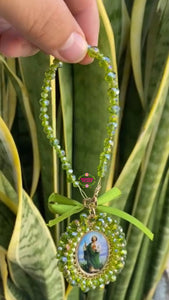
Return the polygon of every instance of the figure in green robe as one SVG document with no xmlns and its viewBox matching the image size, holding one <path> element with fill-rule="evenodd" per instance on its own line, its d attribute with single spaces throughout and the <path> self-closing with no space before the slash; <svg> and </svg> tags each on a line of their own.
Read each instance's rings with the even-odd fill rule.
<svg viewBox="0 0 169 300">
<path fill-rule="evenodd" d="M 86 271 L 90 273 L 95 273 L 100 271 L 100 270 L 103 266 L 100 261 L 100 250 L 97 244 L 96 245 L 97 237 L 98 236 L 92 236 L 91 241 L 87 246 L 85 242 L 84 249 L 84 259 L 85 259 L 87 263 L 86 267 Z"/>
</svg>

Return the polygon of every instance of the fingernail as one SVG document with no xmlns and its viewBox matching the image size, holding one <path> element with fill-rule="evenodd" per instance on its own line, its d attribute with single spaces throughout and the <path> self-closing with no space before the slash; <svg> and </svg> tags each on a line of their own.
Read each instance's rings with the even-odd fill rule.
<svg viewBox="0 0 169 300">
<path fill-rule="evenodd" d="M 88 47 L 87 43 L 83 37 L 79 34 L 75 32 L 73 32 L 69 37 L 63 46 L 59 49 L 58 49 L 57 53 L 63 57 L 66 61 L 76 63 L 76 62 L 80 62 L 85 56 L 87 52 L 87 47 Z"/>
</svg>

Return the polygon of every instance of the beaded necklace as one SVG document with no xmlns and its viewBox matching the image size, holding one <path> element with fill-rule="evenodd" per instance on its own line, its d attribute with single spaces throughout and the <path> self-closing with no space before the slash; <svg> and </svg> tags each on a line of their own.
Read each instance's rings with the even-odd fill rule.
<svg viewBox="0 0 169 300">
<path fill-rule="evenodd" d="M 99 60 L 99 65 L 104 68 L 105 72 L 105 80 L 108 84 L 108 91 L 107 91 L 109 102 L 108 110 L 109 114 L 109 117 L 107 125 L 107 136 L 104 141 L 104 149 L 100 156 L 100 161 L 98 167 L 98 177 L 102 178 L 106 175 L 108 161 L 110 160 L 111 156 L 112 149 L 114 145 L 114 138 L 116 131 L 118 123 L 119 103 L 119 90 L 117 86 L 117 80 L 116 75 L 113 70 L 110 59 L 102 54 L 100 52 L 98 48 L 89 46 L 88 53 L 90 57 L 95 58 Z M 44 131 L 52 147 L 54 147 L 62 163 L 62 167 L 66 172 L 68 182 L 72 183 L 74 187 L 79 187 L 79 183 L 76 179 L 76 177 L 73 173 L 71 165 L 66 158 L 65 151 L 60 147 L 59 140 L 54 137 L 53 129 L 49 123 L 49 117 L 47 113 L 48 109 L 48 106 L 50 103 L 48 99 L 49 95 L 48 94 L 51 89 L 50 84 L 51 80 L 55 77 L 55 72 L 58 68 L 62 67 L 62 63 L 55 59 L 54 59 L 53 63 L 45 74 L 44 82 L 43 83 L 40 103 L 41 105 L 40 111 L 41 111 L 40 117 Z"/>
<path fill-rule="evenodd" d="M 101 187 L 101 179 L 105 176 L 114 144 L 114 139 L 118 125 L 119 111 L 119 92 L 116 75 L 113 71 L 110 59 L 102 54 L 97 47 L 88 46 L 88 55 L 92 58 L 98 60 L 100 67 L 104 69 L 105 74 L 104 78 L 108 85 L 107 95 L 109 104 L 108 109 L 109 116 L 107 126 L 107 135 L 104 141 L 103 151 L 100 155 L 100 161 L 97 169 L 98 181 L 93 197 L 89 198 L 81 187 L 79 182 L 73 172 L 72 167 L 66 156 L 65 152 L 61 147 L 59 141 L 54 135 L 54 131 L 49 121 L 48 108 L 50 103 L 49 98 L 49 93 L 51 90 L 51 80 L 55 78 L 55 73 L 58 68 L 62 67 L 62 62 L 55 59 L 47 72 L 45 72 L 45 77 L 43 83 L 40 102 L 40 117 L 43 129 L 50 144 L 55 150 L 61 162 L 62 168 L 66 173 L 67 181 L 73 184 L 74 188 L 78 188 L 83 198 L 83 204 L 57 194 L 52 194 L 49 199 L 49 207 L 51 211 L 60 215 L 55 219 L 50 221 L 48 225 L 52 226 L 74 214 L 80 212 L 85 209 L 88 212 L 80 215 L 79 220 L 72 221 L 62 235 L 59 243 L 57 255 L 59 269 L 62 271 L 66 279 L 71 285 L 80 287 L 83 292 L 100 287 L 115 281 L 118 273 L 120 273 L 124 266 L 127 254 L 125 236 L 122 228 L 117 221 L 112 216 L 112 214 L 123 218 L 129 221 L 140 229 L 152 239 L 153 235 L 145 226 L 133 217 L 126 213 L 110 207 L 102 206 L 108 200 L 98 199 L 98 195 Z M 120 192 L 117 188 L 114 188 L 114 198 L 119 196 Z"/>
</svg>

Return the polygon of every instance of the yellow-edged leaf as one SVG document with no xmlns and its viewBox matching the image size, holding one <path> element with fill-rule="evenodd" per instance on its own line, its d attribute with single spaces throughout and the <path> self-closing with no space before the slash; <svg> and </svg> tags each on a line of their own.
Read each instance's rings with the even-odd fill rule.
<svg viewBox="0 0 169 300">
<path fill-rule="evenodd" d="M 19 198 L 21 197 L 22 181 L 21 174 L 21 170 L 20 163 L 18 155 L 14 141 L 11 135 L 9 130 L 1 117 L 0 120 L 0 151 L 1 149 L 0 156 L 0 169 L 4 174 L 5 176 L 17 193 Z"/>
<path fill-rule="evenodd" d="M 13 84 L 16 90 L 17 94 L 20 99 L 23 99 L 23 104 L 25 111 L 26 116 L 30 131 L 31 141 L 32 139 L 33 157 L 33 168 L 32 185 L 30 194 L 33 195 L 36 189 L 38 183 L 40 171 L 40 167 L 39 152 L 37 140 L 37 133 L 36 126 L 31 109 L 29 101 L 29 97 L 25 86 L 20 79 L 16 75 L 9 67 L 8 65 L 1 55 L 0 56 L 0 61 L 3 63 L 8 75 L 10 76 L 11 81 Z"/>
<path fill-rule="evenodd" d="M 9 246 L 7 255 L 13 280 L 18 287 L 23 290 L 30 300 L 38 299 L 41 300 L 63 300 L 64 290 L 64 283 L 62 274 L 59 271 L 57 267 L 56 250 L 53 240 L 47 227 L 39 212 L 27 194 L 23 191 L 21 200 L 19 204 L 17 218 L 12 238 Z"/>
<path fill-rule="evenodd" d="M 143 108 L 145 105 L 144 93 L 143 84 L 142 74 L 141 63 L 141 47 L 142 29 L 146 0 L 135 0 L 133 6 L 132 10 L 131 23 L 131 35 L 130 39 L 131 55 L 133 70 L 135 81 L 137 88 L 141 101 Z"/>
</svg>

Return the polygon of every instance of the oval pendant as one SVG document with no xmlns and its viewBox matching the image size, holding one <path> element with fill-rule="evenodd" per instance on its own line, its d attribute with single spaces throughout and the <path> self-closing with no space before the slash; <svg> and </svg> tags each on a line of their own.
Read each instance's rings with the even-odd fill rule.
<svg viewBox="0 0 169 300">
<path fill-rule="evenodd" d="M 115 220 L 110 216 L 104 213 L 101 213 L 91 218 L 85 214 L 80 214 L 80 220 L 74 220 L 69 225 L 66 232 L 62 234 L 59 244 L 57 256 L 59 270 L 62 271 L 66 279 L 71 285 L 80 287 L 82 291 L 86 292 L 91 289 L 95 289 L 97 287 L 104 287 L 104 285 L 115 281 L 118 273 L 120 273 L 124 266 L 127 252 L 125 248 L 126 246 L 125 236 L 122 227 L 119 225 L 117 220 Z"/>
</svg>

